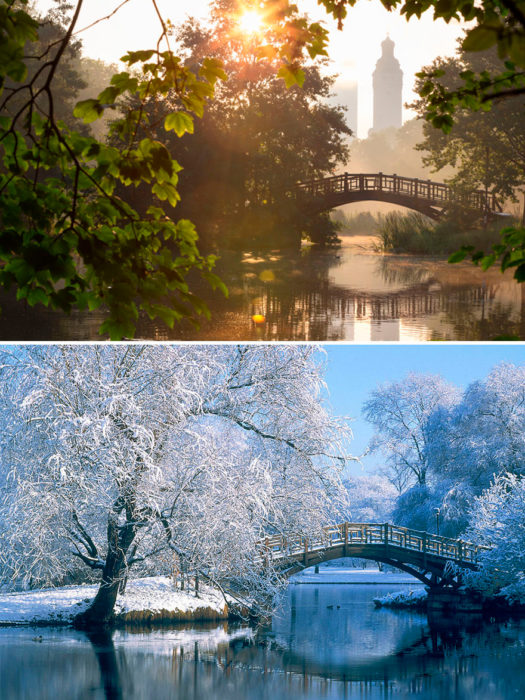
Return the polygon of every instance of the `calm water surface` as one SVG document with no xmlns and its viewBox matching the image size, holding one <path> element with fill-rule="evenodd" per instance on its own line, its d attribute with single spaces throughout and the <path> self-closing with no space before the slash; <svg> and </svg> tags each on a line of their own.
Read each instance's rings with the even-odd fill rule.
<svg viewBox="0 0 525 700">
<path fill-rule="evenodd" d="M 372 253 L 369 236 L 343 238 L 343 247 L 336 251 L 305 249 L 298 251 L 277 251 L 263 254 L 225 253 L 218 263 L 217 271 L 231 291 L 228 300 L 196 283 L 195 291 L 207 300 L 212 312 L 212 320 L 203 322 L 199 331 L 188 324 L 170 330 L 145 318 L 140 319 L 136 338 L 162 340 L 237 340 L 386 341 L 419 342 L 431 340 L 491 340 L 505 335 L 525 339 L 525 285 L 518 285 L 512 278 L 512 272 L 503 275 L 496 269 L 484 273 L 470 264 L 450 265 L 444 260 L 410 256 L 385 256 Z M 3 311 L 0 317 L 0 340 L 99 340 L 98 328 L 105 318 L 100 311 L 91 315 L 76 313 L 69 317 L 45 310 L 38 310 L 0 299 Z M 266 321 L 257 325 L 251 320 L 254 314 L 263 315 Z"/>
<path fill-rule="evenodd" d="M 241 626 L 215 625 L 144 631 L 115 631 L 112 636 L 82 634 L 68 629 L 46 628 L 0 628 L 0 696 L 7 699 L 95 699 L 112 698 L 212 700 L 266 700 L 368 698 L 424 698 L 430 700 L 502 700 L 525 697 L 525 621 L 501 623 L 472 623 L 469 631 L 442 622 L 438 627 L 430 626 L 425 615 L 374 609 L 372 597 L 405 585 L 290 585 L 282 603 L 267 626 L 256 629 Z"/>
</svg>

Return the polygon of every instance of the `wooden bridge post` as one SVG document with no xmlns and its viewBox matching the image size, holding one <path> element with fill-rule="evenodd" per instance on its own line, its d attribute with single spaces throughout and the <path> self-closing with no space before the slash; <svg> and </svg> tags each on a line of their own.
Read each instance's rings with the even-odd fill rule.
<svg viewBox="0 0 525 700">
<path fill-rule="evenodd" d="M 423 558 L 423 562 L 424 566 L 426 566 L 427 558 L 427 534 L 425 531 L 422 536 L 422 542 Z"/>
<path fill-rule="evenodd" d="M 378 187 L 379 191 L 382 191 L 383 187 L 382 186 L 382 179 L 383 173 L 381 172 L 378 173 L 379 177 L 379 185 Z"/>
<path fill-rule="evenodd" d="M 389 525 L 388 523 L 384 523 L 383 526 L 384 536 L 384 540 L 385 550 L 389 549 L 388 548 L 388 529 Z"/>
<path fill-rule="evenodd" d="M 461 562 L 462 558 L 462 542 L 463 541 L 459 540 L 458 545 L 458 558 Z"/>
<path fill-rule="evenodd" d="M 348 524 L 347 520 L 344 524 L 344 541 L 343 556 L 348 556 L 348 535 L 349 531 Z"/>
<path fill-rule="evenodd" d="M 309 539 L 305 538 L 304 549 L 304 565 L 307 566 L 308 560 L 308 540 Z"/>
<path fill-rule="evenodd" d="M 344 176 L 344 191 L 347 192 L 348 192 L 348 172 L 345 171 Z"/>
</svg>

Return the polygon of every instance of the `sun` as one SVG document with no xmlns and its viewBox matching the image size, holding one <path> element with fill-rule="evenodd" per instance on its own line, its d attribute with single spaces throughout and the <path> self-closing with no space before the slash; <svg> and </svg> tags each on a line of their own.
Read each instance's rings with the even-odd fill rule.
<svg viewBox="0 0 525 700">
<path fill-rule="evenodd" d="M 244 34 L 255 34 L 262 30 L 263 24 L 263 19 L 260 13 L 254 10 L 247 10 L 239 17 L 239 25 Z"/>
</svg>

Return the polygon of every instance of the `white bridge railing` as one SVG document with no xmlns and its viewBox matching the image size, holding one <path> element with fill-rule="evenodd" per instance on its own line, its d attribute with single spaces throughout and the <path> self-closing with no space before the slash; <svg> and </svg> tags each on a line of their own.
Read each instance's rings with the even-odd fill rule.
<svg viewBox="0 0 525 700">
<path fill-rule="evenodd" d="M 269 536 L 260 542 L 257 558 L 264 562 L 307 558 L 309 553 L 341 547 L 346 551 L 346 556 L 360 556 L 360 554 L 351 552 L 353 548 L 357 549 L 367 545 L 382 545 L 386 548 L 411 551 L 469 565 L 476 564 L 480 552 L 489 548 L 468 542 L 444 537 L 386 523 L 352 523 L 346 522 L 338 525 L 325 527 L 321 536 L 314 538 L 308 538 L 303 536 L 285 537 L 278 535 Z"/>
</svg>

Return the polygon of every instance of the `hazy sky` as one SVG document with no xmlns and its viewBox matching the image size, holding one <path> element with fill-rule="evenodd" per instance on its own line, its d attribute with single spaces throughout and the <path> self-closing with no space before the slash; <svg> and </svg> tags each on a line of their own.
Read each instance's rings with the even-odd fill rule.
<svg viewBox="0 0 525 700">
<path fill-rule="evenodd" d="M 352 453 L 358 455 L 363 453 L 372 434 L 371 426 L 361 418 L 362 405 L 372 391 L 381 383 L 399 381 L 411 371 L 427 374 L 438 374 L 462 389 L 472 382 L 487 376 L 492 367 L 502 362 L 508 362 L 518 365 L 525 365 L 525 345 L 516 343 L 478 344 L 426 344 L 410 346 L 385 344 L 351 345 L 341 344 L 324 346 L 328 357 L 328 365 L 325 377 L 330 395 L 330 402 L 336 414 L 356 418 L 351 424 L 354 435 Z M 372 455 L 363 459 L 363 467 L 356 465 L 351 469 L 355 474 L 381 463 L 380 456 Z"/>
<path fill-rule="evenodd" d="M 355 8 L 350 8 L 343 31 L 338 31 L 334 22 L 330 21 L 323 9 L 318 7 L 316 0 L 296 0 L 300 10 L 308 12 L 313 19 L 324 21 L 330 29 L 331 38 L 329 52 L 333 61 L 332 72 L 339 74 L 338 84 L 344 86 L 357 81 L 359 92 L 359 120 L 358 135 L 365 138 L 372 122 L 372 73 L 381 52 L 380 44 L 388 32 L 395 43 L 395 54 L 404 73 L 403 101 L 408 103 L 415 98 L 412 90 L 414 73 L 440 55 L 454 54 L 457 38 L 463 32 L 457 22 L 446 25 L 443 21 L 433 22 L 430 15 L 408 22 L 397 13 L 388 13 L 377 0 L 359 0 Z M 86 55 L 112 62 L 116 61 L 128 50 L 152 48 L 159 33 L 158 22 L 151 0 L 130 0 L 116 15 L 81 34 Z M 157 0 L 162 12 L 176 24 L 185 19 L 188 15 L 205 18 L 208 12 L 209 0 Z M 120 4 L 121 0 L 87 0 L 77 26 L 81 29 L 100 17 L 108 15 Z M 51 0 L 37 0 L 37 6 L 44 10 L 52 4 Z M 405 109 L 404 120 L 410 116 Z"/>
</svg>

